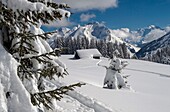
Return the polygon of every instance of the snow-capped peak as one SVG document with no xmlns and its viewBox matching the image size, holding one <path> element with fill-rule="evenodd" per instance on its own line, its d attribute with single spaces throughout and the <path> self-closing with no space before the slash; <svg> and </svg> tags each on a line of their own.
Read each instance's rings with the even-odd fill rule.
<svg viewBox="0 0 170 112">
<path fill-rule="evenodd" d="M 152 29 L 153 29 L 158 27 L 154 25 L 151 25 L 147 28 Z"/>
</svg>

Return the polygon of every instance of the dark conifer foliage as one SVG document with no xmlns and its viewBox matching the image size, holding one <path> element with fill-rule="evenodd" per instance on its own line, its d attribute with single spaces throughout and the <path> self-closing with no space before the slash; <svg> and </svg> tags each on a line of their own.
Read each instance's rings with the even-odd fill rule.
<svg viewBox="0 0 170 112">
<path fill-rule="evenodd" d="M 82 37 L 78 36 L 78 37 L 73 39 L 69 37 L 67 38 L 62 37 L 58 37 L 52 42 L 54 42 L 52 47 L 53 49 L 58 48 L 63 49 L 61 53 L 64 54 L 74 54 L 74 50 L 75 51 L 79 49 L 90 49 L 97 48 L 104 57 L 108 57 L 112 58 L 113 54 L 113 53 L 117 52 L 117 57 L 129 59 L 127 58 L 130 58 L 130 55 L 128 51 L 128 46 L 127 48 L 126 43 L 121 44 L 110 42 L 108 42 L 104 39 L 97 39 L 93 38 L 90 40 L 89 41 L 86 37 Z M 61 44 L 62 43 L 64 44 Z"/>
<path fill-rule="evenodd" d="M 64 4 L 58 4 L 51 2 L 45 2 L 45 0 L 27 0 L 33 3 L 37 3 L 37 2 L 41 3 L 47 7 L 47 8 L 51 8 L 54 9 L 49 12 L 49 11 L 44 10 L 44 11 L 31 10 L 31 9 L 26 11 L 18 9 L 19 10 L 14 10 L 4 4 L 0 1 L 0 29 L 2 32 L 2 44 L 7 51 L 12 54 L 15 59 L 19 62 L 18 70 L 18 75 L 22 81 L 29 80 L 36 80 L 37 84 L 39 90 L 35 92 L 29 91 L 26 86 L 26 88 L 30 94 L 32 104 L 36 106 L 40 106 L 42 104 L 48 109 L 52 109 L 51 106 L 52 102 L 50 101 L 53 99 L 60 100 L 63 96 L 65 94 L 69 91 L 73 91 L 75 87 L 79 87 L 84 84 L 79 83 L 71 85 L 53 89 L 47 91 L 42 85 L 44 80 L 47 79 L 51 79 L 49 80 L 55 79 L 55 76 L 60 77 L 64 77 L 64 75 L 68 75 L 68 73 L 65 68 L 62 68 L 60 64 L 56 63 L 55 58 L 59 56 L 60 52 L 59 48 L 52 51 L 47 52 L 43 53 L 37 50 L 35 45 L 37 41 L 45 42 L 43 41 L 47 39 L 48 39 L 48 34 L 52 34 L 57 32 L 49 32 L 37 34 L 37 33 L 31 31 L 30 28 L 33 27 L 38 28 L 38 27 L 41 22 L 47 24 L 51 21 L 59 20 L 64 16 L 58 11 L 59 7 L 61 9 L 68 9 L 69 7 L 68 5 Z M 61 39 L 61 41 L 58 41 L 58 45 L 63 44 Z M 68 17 L 69 13 L 65 13 L 64 17 Z M 70 50 L 66 51 L 71 53 L 74 52 Z"/>
</svg>

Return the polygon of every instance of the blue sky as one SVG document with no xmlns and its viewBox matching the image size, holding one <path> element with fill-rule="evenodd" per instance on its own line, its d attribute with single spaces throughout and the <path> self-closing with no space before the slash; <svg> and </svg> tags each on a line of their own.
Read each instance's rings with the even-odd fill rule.
<svg viewBox="0 0 170 112">
<path fill-rule="evenodd" d="M 67 2 L 67 0 L 56 0 L 57 2 L 64 1 L 70 5 L 74 14 L 69 18 L 69 22 L 67 21 L 64 26 L 73 26 L 79 24 L 84 24 L 95 21 L 103 22 L 110 28 L 115 29 L 125 27 L 129 28 L 133 30 L 134 29 L 145 27 L 153 24 L 158 26 L 163 27 L 170 25 L 170 0 L 70 0 L 73 2 Z M 78 2 L 75 5 L 74 2 Z"/>
</svg>

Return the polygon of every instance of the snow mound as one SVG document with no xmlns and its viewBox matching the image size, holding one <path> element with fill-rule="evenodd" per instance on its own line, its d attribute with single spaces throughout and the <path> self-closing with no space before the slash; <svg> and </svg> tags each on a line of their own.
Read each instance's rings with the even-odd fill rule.
<svg viewBox="0 0 170 112">
<path fill-rule="evenodd" d="M 21 81 L 17 75 L 17 68 L 18 64 L 12 56 L 3 48 L 1 44 L 0 45 L 0 75 L 0 111 L 3 112 L 36 112 L 36 110 L 32 105 L 30 100 L 30 96 L 29 94 L 23 85 Z"/>
</svg>

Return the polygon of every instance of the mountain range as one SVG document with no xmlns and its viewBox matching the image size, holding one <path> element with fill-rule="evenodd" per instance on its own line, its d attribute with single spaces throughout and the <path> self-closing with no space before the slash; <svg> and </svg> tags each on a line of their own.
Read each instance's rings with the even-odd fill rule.
<svg viewBox="0 0 170 112">
<path fill-rule="evenodd" d="M 129 28 L 111 29 L 110 29 L 107 27 L 102 23 L 97 22 L 93 22 L 82 26 L 79 25 L 72 28 L 72 29 L 64 27 L 57 30 L 58 32 L 59 33 L 55 34 L 55 37 L 66 37 L 70 36 L 73 37 L 77 37 L 78 35 L 82 36 L 86 36 L 88 39 L 97 37 L 95 38 L 101 39 L 108 38 L 108 34 L 110 33 L 113 38 L 110 40 L 114 42 L 115 41 L 122 42 L 122 40 L 136 46 L 140 47 L 145 44 L 152 41 L 157 39 L 161 37 L 170 31 L 170 26 L 168 26 L 164 28 L 158 27 L 160 26 L 151 25 L 147 27 L 136 29 L 138 30 L 130 30 Z"/>
<path fill-rule="evenodd" d="M 168 37 L 170 30 L 170 26 L 168 26 L 164 28 L 158 27 L 160 26 L 151 25 L 147 27 L 143 28 L 140 28 L 136 30 L 130 30 L 129 28 L 111 29 L 106 26 L 102 23 L 96 22 L 92 22 L 94 23 L 89 23 L 85 25 L 78 25 L 72 28 L 68 28 L 64 27 L 56 30 L 58 32 L 54 34 L 50 38 L 49 42 L 52 48 L 58 47 L 60 46 L 57 46 L 57 39 L 62 39 L 63 43 L 63 45 L 59 47 L 68 47 L 69 45 L 68 44 L 76 45 L 79 43 L 85 43 L 76 48 L 74 48 L 71 53 L 73 53 L 74 50 L 78 49 L 91 48 L 90 45 L 91 41 L 95 41 L 95 47 L 100 46 L 96 44 L 96 43 L 104 44 L 102 46 L 98 48 L 100 52 L 106 53 L 100 49 L 102 49 L 107 51 L 110 52 L 108 47 L 108 43 L 112 43 L 114 47 L 112 50 L 114 50 L 114 51 L 110 53 L 113 53 L 117 47 L 119 49 L 118 53 L 122 55 L 119 57 L 127 57 L 127 56 L 123 56 L 128 54 L 129 57 L 133 56 L 135 52 L 137 54 L 136 55 L 139 59 L 143 59 L 144 55 L 149 54 L 155 52 L 155 49 L 162 49 L 162 47 L 161 46 L 157 46 L 154 44 L 155 42 L 160 43 L 162 43 L 162 40 L 169 42 Z M 78 40 L 82 42 L 71 42 L 68 40 Z M 125 45 L 126 48 L 122 48 L 124 43 Z M 89 46 L 87 45 L 83 47 L 82 46 L 86 44 L 89 44 Z M 165 39 L 160 40 L 162 36 Z M 109 55 L 107 52 L 104 56 Z M 163 63 L 162 61 L 157 61 L 155 62 L 159 62 Z M 162 46 L 166 46 L 169 44 L 165 45 L 162 44 Z M 145 59 L 149 60 L 149 59 L 145 57 Z M 150 61 L 154 61 L 151 58 Z M 66 45 L 64 46 L 64 41 Z M 103 48 L 103 46 L 105 47 L 107 48 Z"/>
</svg>

